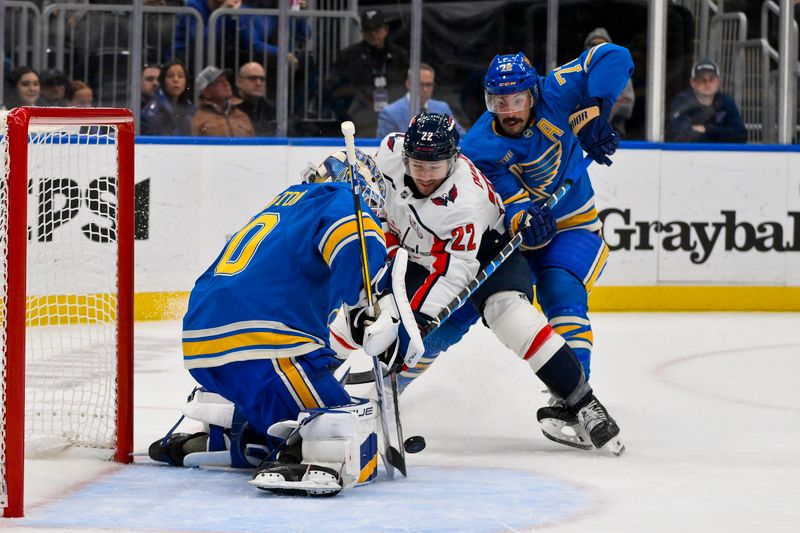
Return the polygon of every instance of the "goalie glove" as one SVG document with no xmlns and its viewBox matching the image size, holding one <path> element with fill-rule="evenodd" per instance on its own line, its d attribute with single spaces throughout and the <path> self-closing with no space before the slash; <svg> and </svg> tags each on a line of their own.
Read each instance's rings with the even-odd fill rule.
<svg viewBox="0 0 800 533">
<path fill-rule="evenodd" d="M 545 246 L 555 237 L 557 229 L 556 221 L 552 214 L 551 210 L 546 206 L 540 208 L 534 205 L 530 205 L 527 209 L 521 210 L 512 217 L 509 227 L 512 237 L 518 233 L 522 233 L 522 239 L 521 248 L 524 250 L 531 250 L 541 248 Z"/>
<path fill-rule="evenodd" d="M 404 366 L 413 369 L 424 352 L 424 347 L 419 329 L 406 294 L 405 281 L 407 258 L 407 252 L 400 247 L 397 252 L 391 272 L 392 284 L 392 292 L 387 292 L 380 296 L 375 306 L 375 316 L 370 316 L 366 307 L 350 310 L 349 318 L 351 337 L 358 344 L 362 346 L 367 354 L 373 357 L 379 357 L 390 368 Z"/>
<path fill-rule="evenodd" d="M 597 163 L 610 166 L 612 162 L 608 156 L 614 154 L 621 139 L 607 118 L 603 116 L 599 105 L 593 97 L 583 101 L 569 118 L 569 123 L 575 136 L 577 136 L 584 151 Z"/>
</svg>

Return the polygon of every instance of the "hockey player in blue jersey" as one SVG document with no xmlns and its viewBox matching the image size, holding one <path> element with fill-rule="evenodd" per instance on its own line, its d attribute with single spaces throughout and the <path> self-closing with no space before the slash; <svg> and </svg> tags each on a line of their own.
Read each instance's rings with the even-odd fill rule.
<svg viewBox="0 0 800 533">
<path fill-rule="evenodd" d="M 604 267 L 609 250 L 600 233 L 601 224 L 596 209 L 592 185 L 586 170 L 576 171 L 583 157 L 582 148 L 597 163 L 609 165 L 620 138 L 607 120 L 613 104 L 632 73 L 633 64 L 629 52 L 624 48 L 608 42 L 586 50 L 576 59 L 556 69 L 546 77 L 539 77 L 523 53 L 494 57 L 485 78 L 487 110 L 473 126 L 463 143 L 462 150 L 491 181 L 506 205 L 506 221 L 512 232 L 527 216 L 531 205 L 542 206 L 546 199 L 569 178 L 575 183 L 553 210 L 543 209 L 545 216 L 552 216 L 557 221 L 557 231 L 550 242 L 531 250 L 522 245 L 534 273 L 538 301 L 553 327 L 564 336 L 578 355 L 589 377 L 592 333 L 588 316 L 588 295 Z"/>
<path fill-rule="evenodd" d="M 332 373 L 340 362 L 328 343 L 328 327 L 342 303 L 348 310 L 366 306 L 361 257 L 363 246 L 366 251 L 370 281 L 379 291 L 388 283 L 385 237 L 377 217 L 384 208 L 385 188 L 382 176 L 371 158 L 358 151 L 355 176 L 362 186 L 363 244 L 360 239 L 345 152 L 337 152 L 328 157 L 317 169 L 321 183 L 293 185 L 281 193 L 230 239 L 216 260 L 196 282 L 183 323 L 183 350 L 185 366 L 203 389 L 196 391 L 183 409 L 184 416 L 204 422 L 206 431 L 193 434 L 171 433 L 151 446 L 150 456 L 157 460 L 181 466 L 219 465 L 256 468 L 252 485 L 272 491 L 318 495 L 334 494 L 347 487 L 372 481 L 377 469 L 376 407 L 373 402 L 351 398 Z M 379 313 L 363 331 L 363 347 L 369 355 L 379 356 L 396 340 L 404 315 L 419 338 L 405 294 L 396 303 L 393 295 L 385 289 L 375 308 Z M 421 338 L 418 345 L 403 346 L 409 356 L 421 348 Z"/>
</svg>

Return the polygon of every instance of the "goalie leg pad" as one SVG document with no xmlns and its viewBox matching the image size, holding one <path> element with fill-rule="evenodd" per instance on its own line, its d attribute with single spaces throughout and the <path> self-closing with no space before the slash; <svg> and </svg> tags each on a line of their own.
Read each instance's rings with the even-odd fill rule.
<svg viewBox="0 0 800 533">
<path fill-rule="evenodd" d="M 353 397 L 353 403 L 339 407 L 314 409 L 301 412 L 296 422 L 288 423 L 281 422 L 270 427 L 269 431 L 271 435 L 285 435 L 288 440 L 296 439 L 298 434 L 301 439 L 301 464 L 306 467 L 328 469 L 338 473 L 337 481 L 340 485 L 340 489 L 371 482 L 377 476 L 377 439 L 376 428 L 378 409 L 373 401 Z M 257 472 L 251 483 L 261 488 L 274 488 L 276 478 L 266 471 L 269 475 L 259 476 Z M 292 486 L 286 483 L 300 483 L 304 479 L 297 479 L 292 482 L 284 478 L 280 486 L 285 489 Z M 305 490 L 302 486 L 298 490 Z"/>
<path fill-rule="evenodd" d="M 534 372 L 538 372 L 565 343 L 562 337 L 555 333 L 544 317 L 533 306 L 523 293 L 515 291 L 500 291 L 487 298 L 482 310 L 484 319 L 489 327 L 503 344 L 519 356 L 528 361 Z"/>
<path fill-rule="evenodd" d="M 368 483 L 374 480 L 377 474 L 377 465 L 378 447 L 376 431 L 377 427 L 378 407 L 372 400 L 353 398 L 353 404 L 329 409 L 314 409 L 311 413 L 321 413 L 313 418 L 310 422 L 299 427 L 302 440 L 302 454 L 303 462 L 333 468 L 340 472 L 343 488 Z"/>
<path fill-rule="evenodd" d="M 180 466 L 192 467 L 209 466 L 226 466 L 236 468 L 254 468 L 268 455 L 268 448 L 262 436 L 250 428 L 246 421 L 233 404 L 221 396 L 201 389 L 195 389 L 182 409 L 183 416 L 204 423 L 204 431 L 190 435 L 185 440 L 178 434 L 168 435 L 165 447 L 163 439 L 152 444 L 150 448 L 151 458 L 154 454 L 165 458 L 163 447 L 171 461 L 163 461 Z"/>
</svg>

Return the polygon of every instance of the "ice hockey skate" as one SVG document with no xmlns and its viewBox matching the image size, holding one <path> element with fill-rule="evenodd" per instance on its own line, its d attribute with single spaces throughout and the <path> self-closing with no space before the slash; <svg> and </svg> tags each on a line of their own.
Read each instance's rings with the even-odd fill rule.
<svg viewBox="0 0 800 533">
<path fill-rule="evenodd" d="M 626 450 L 619 437 L 620 429 L 603 405 L 593 395 L 588 403 L 576 411 L 560 402 L 541 408 L 537 412 L 537 418 L 542 425 L 542 433 L 549 439 L 562 444 L 584 450 L 596 449 L 609 452 L 617 456 L 621 455 Z"/>
<path fill-rule="evenodd" d="M 260 489 L 266 490 L 277 494 L 301 496 L 334 496 L 342 490 L 341 478 L 335 470 L 326 467 L 310 464 L 287 464 L 279 462 L 265 462 L 255 471 L 253 478 L 249 483 Z"/>
</svg>

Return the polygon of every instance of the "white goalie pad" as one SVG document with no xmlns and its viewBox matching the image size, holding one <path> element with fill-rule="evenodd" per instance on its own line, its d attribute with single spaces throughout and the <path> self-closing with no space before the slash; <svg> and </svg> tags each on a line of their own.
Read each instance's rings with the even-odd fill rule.
<svg viewBox="0 0 800 533">
<path fill-rule="evenodd" d="M 287 421 L 274 424 L 268 429 L 269 435 L 288 437 L 293 441 L 298 435 L 302 440 L 302 463 L 315 465 L 332 469 L 340 473 L 343 488 L 371 482 L 377 474 L 377 441 L 376 428 L 378 408 L 372 400 L 353 398 L 354 403 L 349 405 L 301 412 L 296 421 Z M 298 432 L 292 433 L 299 426 Z"/>
<path fill-rule="evenodd" d="M 181 409 L 182 414 L 188 418 L 203 422 L 207 429 L 209 424 L 219 426 L 225 428 L 230 428 L 232 424 L 234 409 L 234 404 L 217 394 L 198 389 L 193 394 L 191 398 Z"/>
<path fill-rule="evenodd" d="M 221 433 L 221 442 L 223 447 L 219 449 L 210 449 L 212 439 L 208 439 L 205 450 L 187 454 L 182 461 L 185 467 L 241 467 L 256 466 L 267 453 L 265 445 L 238 441 L 233 444 L 227 430 L 232 429 L 235 405 L 218 394 L 198 389 L 181 409 L 182 414 L 188 418 L 199 421 L 203 423 L 205 432 L 211 434 L 217 432 Z M 246 462 L 241 461 L 242 464 L 234 464 L 231 449 L 233 445 L 240 447 L 240 454 Z"/>
</svg>

